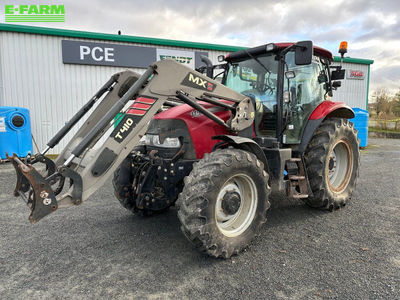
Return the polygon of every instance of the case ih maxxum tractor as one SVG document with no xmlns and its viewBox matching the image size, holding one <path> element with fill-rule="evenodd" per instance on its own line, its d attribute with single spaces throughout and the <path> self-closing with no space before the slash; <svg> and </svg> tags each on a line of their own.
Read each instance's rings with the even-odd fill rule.
<svg viewBox="0 0 400 300">
<path fill-rule="evenodd" d="M 271 190 L 287 193 L 287 197 L 301 199 L 311 207 L 332 210 L 345 206 L 354 191 L 359 168 L 359 144 L 356 131 L 349 119 L 354 117 L 354 111 L 343 103 L 328 101 L 329 97 L 344 77 L 344 69 L 330 66 L 333 56 L 329 51 L 314 46 L 310 40 L 296 43 L 269 44 L 233 53 L 219 59 L 222 64 L 214 65 L 204 56 L 205 66 L 196 72 L 172 60 L 154 62 L 142 75 L 129 71 L 115 74 L 65 126 L 48 143 L 46 149 L 31 157 L 22 160 L 14 154 L 10 159 L 14 164 L 17 174 L 16 196 L 21 196 L 32 210 L 29 219 L 33 224 L 59 207 L 81 204 L 114 174 L 113 182 L 116 196 L 126 209 L 148 215 L 164 211 L 176 204 L 182 232 L 198 249 L 213 256 L 227 258 L 241 251 L 260 230 L 266 218 Z M 55 161 L 44 155 L 58 143 L 91 108 L 91 113 Z M 221 81 L 212 79 L 214 71 L 223 75 Z M 346 51 L 347 43 L 342 43 L 339 52 L 343 55 Z M 123 116 L 115 128 L 113 123 L 120 112 Z M 44 164 L 46 168 L 33 168 L 34 164 Z"/>
</svg>

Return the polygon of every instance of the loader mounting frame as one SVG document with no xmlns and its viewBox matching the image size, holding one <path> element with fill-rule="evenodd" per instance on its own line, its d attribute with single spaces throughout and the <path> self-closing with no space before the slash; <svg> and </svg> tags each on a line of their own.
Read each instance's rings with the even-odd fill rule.
<svg viewBox="0 0 400 300">
<path fill-rule="evenodd" d="M 129 71 L 114 74 L 89 101 L 65 125 L 47 144 L 46 149 L 23 162 L 15 153 L 9 158 L 17 172 L 17 183 L 14 194 L 23 198 L 31 209 L 30 222 L 35 223 L 58 208 L 81 204 L 105 182 L 139 142 L 148 129 L 149 120 L 166 105 L 173 106 L 180 101 L 189 105 L 233 133 L 241 131 L 251 126 L 254 121 L 254 108 L 250 98 L 234 91 L 196 71 L 171 60 L 155 62 L 142 75 Z M 44 155 L 59 143 L 65 136 L 83 117 L 92 108 L 93 111 L 54 162 Z M 231 111 L 231 118 L 226 122 L 201 105 L 201 101 L 214 104 Z M 112 125 L 113 118 L 122 112 L 124 116 L 112 132 L 102 144 L 100 139 L 107 134 Z M 42 174 L 32 166 L 38 162 L 46 164 L 46 174 Z M 68 177 L 70 186 L 65 188 L 65 182 Z M 97 144 L 101 144 L 99 149 L 94 148 Z M 92 107 L 98 102 L 96 109 Z"/>
</svg>

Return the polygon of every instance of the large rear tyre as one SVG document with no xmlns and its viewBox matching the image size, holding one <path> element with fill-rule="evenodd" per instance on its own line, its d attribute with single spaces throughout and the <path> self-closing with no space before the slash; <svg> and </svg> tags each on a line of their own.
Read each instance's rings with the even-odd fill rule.
<svg viewBox="0 0 400 300">
<path fill-rule="evenodd" d="M 351 197 L 355 189 L 359 171 L 360 160 L 359 143 L 357 136 L 357 132 L 350 120 L 344 119 L 333 118 L 324 120 L 315 133 L 305 152 L 305 160 L 309 182 L 314 196 L 305 199 L 306 203 L 313 207 L 332 210 L 345 206 L 347 202 Z"/>
<path fill-rule="evenodd" d="M 270 192 L 268 184 L 268 175 L 264 168 L 263 163 L 258 160 L 254 154 L 239 149 L 223 149 L 205 155 L 203 159 L 194 165 L 192 172 L 185 179 L 185 186 L 178 198 L 178 216 L 181 223 L 181 230 L 185 235 L 199 250 L 212 256 L 228 258 L 244 249 L 259 232 L 261 226 L 266 220 L 266 212 L 270 205 L 268 199 Z"/>
</svg>

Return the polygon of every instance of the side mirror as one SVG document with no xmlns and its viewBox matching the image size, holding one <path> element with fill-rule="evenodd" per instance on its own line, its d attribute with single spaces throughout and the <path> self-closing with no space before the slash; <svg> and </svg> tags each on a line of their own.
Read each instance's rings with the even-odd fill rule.
<svg viewBox="0 0 400 300">
<path fill-rule="evenodd" d="M 301 41 L 296 43 L 295 54 L 295 64 L 298 65 L 306 65 L 311 64 L 312 60 L 313 50 L 313 45 L 312 41 Z"/>
<path fill-rule="evenodd" d="M 285 74 L 286 79 L 291 79 L 295 78 L 296 75 L 294 71 L 286 71 Z"/>
<path fill-rule="evenodd" d="M 331 78 L 332 82 L 334 80 L 343 80 L 345 77 L 345 69 L 340 69 L 342 70 L 336 70 L 331 72 Z"/>
<path fill-rule="evenodd" d="M 225 56 L 223 55 L 218 55 L 217 59 L 219 63 L 220 62 L 224 62 L 225 60 Z"/>
</svg>

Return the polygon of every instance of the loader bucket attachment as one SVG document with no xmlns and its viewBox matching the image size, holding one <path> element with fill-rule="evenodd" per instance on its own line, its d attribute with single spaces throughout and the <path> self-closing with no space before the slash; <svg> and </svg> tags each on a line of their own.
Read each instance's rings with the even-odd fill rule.
<svg viewBox="0 0 400 300">
<path fill-rule="evenodd" d="M 12 162 L 17 174 L 17 184 L 14 191 L 14 195 L 22 197 L 30 208 L 31 212 L 29 219 L 30 223 L 35 223 L 58 208 L 56 197 L 50 185 L 34 167 L 30 164 L 26 165 L 15 153 L 12 157 L 6 156 Z"/>
</svg>

